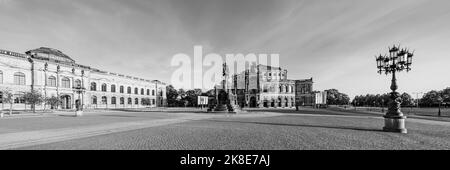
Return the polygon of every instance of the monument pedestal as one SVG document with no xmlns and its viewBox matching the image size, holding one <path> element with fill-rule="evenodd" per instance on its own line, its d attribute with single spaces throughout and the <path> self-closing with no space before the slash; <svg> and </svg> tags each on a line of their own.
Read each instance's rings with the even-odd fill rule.
<svg viewBox="0 0 450 170">
<path fill-rule="evenodd" d="M 214 109 L 215 112 L 227 112 L 228 110 L 227 106 L 224 104 L 217 104 L 215 108 Z"/>
</svg>

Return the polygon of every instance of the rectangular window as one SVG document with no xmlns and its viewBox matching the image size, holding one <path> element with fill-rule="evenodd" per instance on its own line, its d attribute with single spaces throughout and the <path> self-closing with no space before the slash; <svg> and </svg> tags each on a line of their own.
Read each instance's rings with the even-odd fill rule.
<svg viewBox="0 0 450 170">
<path fill-rule="evenodd" d="M 25 100 L 23 96 L 19 96 L 14 98 L 14 103 L 17 104 L 21 104 L 25 103 Z"/>
<path fill-rule="evenodd" d="M 19 85 L 25 85 L 25 76 L 14 76 L 14 84 Z"/>
<path fill-rule="evenodd" d="M 50 77 L 47 81 L 47 86 L 54 87 L 56 87 L 56 79 L 51 77 L 51 79 Z"/>
<path fill-rule="evenodd" d="M 70 80 L 68 79 L 63 79 L 61 84 L 63 88 L 70 88 Z"/>
</svg>

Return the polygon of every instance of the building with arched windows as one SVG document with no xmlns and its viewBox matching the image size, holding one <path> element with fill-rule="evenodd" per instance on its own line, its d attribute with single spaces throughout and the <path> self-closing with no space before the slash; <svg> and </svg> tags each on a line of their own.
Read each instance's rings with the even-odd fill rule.
<svg viewBox="0 0 450 170">
<path fill-rule="evenodd" d="M 160 107 L 166 105 L 166 84 L 156 80 L 150 80 L 96 69 L 90 66 L 82 65 L 75 62 L 72 58 L 58 50 L 50 48 L 43 47 L 23 53 L 19 53 L 5 50 L 0 50 L 0 91 L 11 91 L 15 98 L 13 107 L 16 109 L 27 108 L 22 96 L 33 89 L 41 93 L 45 98 L 58 97 L 61 101 L 60 109 L 74 109 L 77 101 L 81 103 L 84 108 L 129 108 Z M 37 110 L 41 107 L 51 108 L 42 103 L 42 106 L 37 106 Z M 154 103 L 143 102 L 148 100 L 155 101 Z M 160 92 L 150 94 L 151 90 Z M 132 89 L 136 90 L 132 94 Z M 118 91 L 115 87 L 119 87 Z"/>
<path fill-rule="evenodd" d="M 317 104 L 316 97 L 318 92 L 313 90 L 313 79 L 293 80 L 288 78 L 288 72 L 280 67 L 275 67 L 264 65 L 253 65 L 251 68 L 239 74 L 233 75 L 229 84 L 230 93 L 232 93 L 231 100 L 235 102 L 234 104 L 241 107 L 260 108 L 289 108 L 297 106 L 295 105 L 306 106 L 311 106 Z"/>
</svg>

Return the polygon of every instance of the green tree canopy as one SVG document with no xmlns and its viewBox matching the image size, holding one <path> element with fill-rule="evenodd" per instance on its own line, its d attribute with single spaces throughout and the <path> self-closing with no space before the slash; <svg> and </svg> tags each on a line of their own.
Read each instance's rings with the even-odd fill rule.
<svg viewBox="0 0 450 170">
<path fill-rule="evenodd" d="M 350 103 L 350 99 L 348 95 L 347 94 L 341 93 L 336 89 L 330 89 L 325 91 L 327 91 L 327 104 L 332 105 L 346 105 Z"/>
</svg>

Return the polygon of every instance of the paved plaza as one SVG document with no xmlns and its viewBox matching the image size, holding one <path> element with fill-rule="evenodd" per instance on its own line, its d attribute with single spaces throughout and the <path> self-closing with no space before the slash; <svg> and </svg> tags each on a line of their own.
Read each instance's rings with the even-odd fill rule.
<svg viewBox="0 0 450 170">
<path fill-rule="evenodd" d="M 388 133 L 381 131 L 384 121 L 380 114 L 355 113 L 342 111 L 303 109 L 297 111 L 284 109 L 278 110 L 252 110 L 246 113 L 234 115 L 230 114 L 207 114 L 200 110 L 167 109 L 156 111 L 109 111 L 93 113 L 87 113 L 82 117 L 73 117 L 69 114 L 59 114 L 18 118 L 0 119 L 0 149 L 10 149 L 55 150 L 89 149 L 102 150 L 116 149 L 123 150 L 195 150 L 199 149 L 214 150 L 236 150 L 285 150 L 324 149 L 340 150 L 351 149 L 450 149 L 450 122 L 413 118 L 407 119 L 408 134 Z"/>
</svg>

